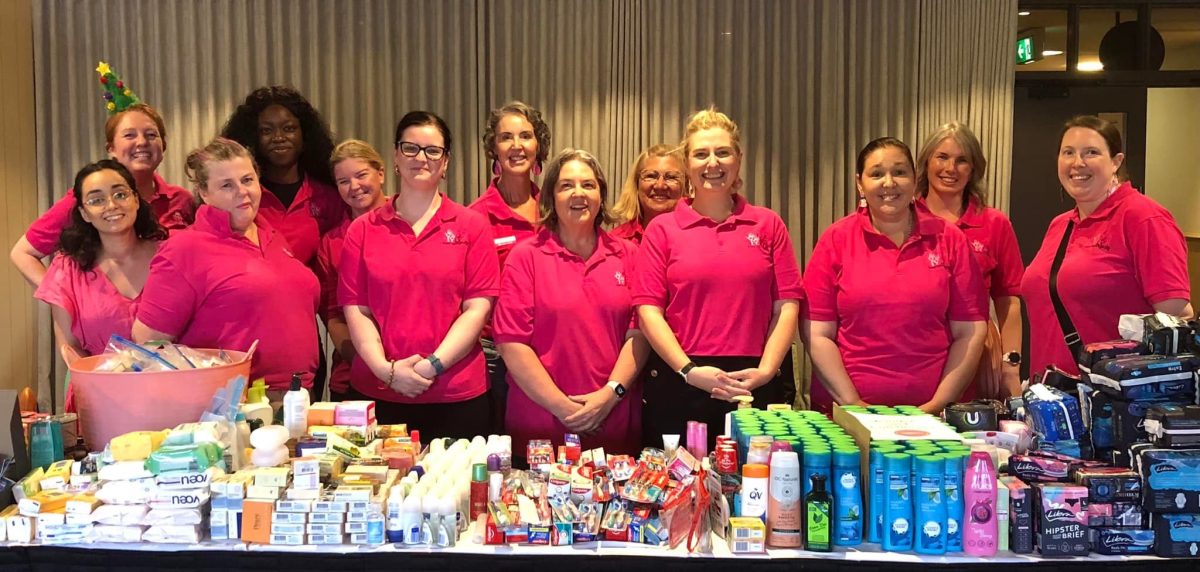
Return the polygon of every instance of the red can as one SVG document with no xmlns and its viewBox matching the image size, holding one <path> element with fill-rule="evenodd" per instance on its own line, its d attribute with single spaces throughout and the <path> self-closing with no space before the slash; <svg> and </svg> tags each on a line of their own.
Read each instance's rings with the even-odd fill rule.
<svg viewBox="0 0 1200 572">
<path fill-rule="evenodd" d="M 721 474 L 736 474 L 738 471 L 738 457 L 736 448 L 736 444 L 728 443 L 717 446 L 716 453 L 716 471 Z"/>
</svg>

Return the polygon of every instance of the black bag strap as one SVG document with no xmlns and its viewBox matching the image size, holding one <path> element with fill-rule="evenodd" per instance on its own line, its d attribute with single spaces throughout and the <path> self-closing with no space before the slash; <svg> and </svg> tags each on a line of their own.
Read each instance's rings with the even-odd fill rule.
<svg viewBox="0 0 1200 572">
<path fill-rule="evenodd" d="M 1074 227 L 1074 221 L 1068 221 L 1050 270 L 1049 279 L 1049 289 L 1050 297 L 1066 343 L 1070 349 L 1073 359 L 1078 359 L 1083 347 L 1082 341 L 1059 295 L 1057 284 L 1058 276 Z"/>
</svg>

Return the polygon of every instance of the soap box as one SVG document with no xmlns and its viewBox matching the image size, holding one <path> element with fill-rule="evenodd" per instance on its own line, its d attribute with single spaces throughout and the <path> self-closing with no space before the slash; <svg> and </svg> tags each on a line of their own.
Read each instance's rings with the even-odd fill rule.
<svg viewBox="0 0 1200 572">
<path fill-rule="evenodd" d="M 1200 555 L 1200 514 L 1154 514 L 1152 518 L 1155 535 L 1155 550 L 1158 556 L 1169 558 L 1174 557 L 1195 557 Z"/>
<path fill-rule="evenodd" d="M 1002 476 L 999 481 L 1008 489 L 1009 503 L 1009 548 L 1012 552 L 1022 554 L 1032 553 L 1034 549 L 1034 521 L 1033 500 L 1030 487 L 1018 478 L 1010 476 Z"/>
<path fill-rule="evenodd" d="M 761 518 L 753 517 L 730 517 L 729 522 L 730 531 L 728 537 L 730 551 L 734 553 L 761 553 L 765 552 L 766 527 Z"/>
<path fill-rule="evenodd" d="M 1153 554 L 1155 549 L 1155 531 L 1149 530 L 1122 528 L 1091 528 L 1091 542 L 1094 551 L 1100 554 L 1109 555 L 1146 555 Z"/>
<path fill-rule="evenodd" d="M 1037 485 L 1039 505 L 1037 512 L 1039 527 L 1037 538 L 1039 553 L 1048 556 L 1083 556 L 1089 554 L 1089 544 L 1087 508 L 1087 488 L 1082 486 L 1051 483 Z"/>
</svg>

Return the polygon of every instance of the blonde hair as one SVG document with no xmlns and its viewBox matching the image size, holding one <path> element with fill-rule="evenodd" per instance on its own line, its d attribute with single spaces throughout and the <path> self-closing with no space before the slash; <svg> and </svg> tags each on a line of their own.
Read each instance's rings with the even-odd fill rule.
<svg viewBox="0 0 1200 572">
<path fill-rule="evenodd" d="M 685 129 L 682 145 L 685 157 L 690 156 L 691 148 L 690 137 L 699 131 L 706 129 L 717 128 L 725 130 L 730 136 L 731 140 L 738 155 L 743 154 L 740 145 L 740 132 L 736 123 L 727 115 L 717 110 L 714 105 L 706 109 L 695 113 L 690 117 Z"/>
<path fill-rule="evenodd" d="M 382 158 L 378 152 L 369 144 L 364 141 L 356 139 L 349 139 L 337 145 L 334 149 L 329 160 L 330 170 L 334 169 L 340 162 L 351 159 L 355 159 L 363 161 L 369 164 L 372 168 L 382 171 L 384 168 L 384 163 Z"/>
<path fill-rule="evenodd" d="M 971 174 L 964 191 L 964 208 L 971 199 L 977 200 L 981 208 L 986 206 L 986 191 L 983 179 L 986 173 L 987 163 L 980 143 L 975 135 L 966 125 L 959 122 L 950 122 L 941 126 L 925 141 L 918 154 L 916 165 L 916 191 L 918 196 L 927 197 L 929 190 L 929 177 L 926 171 L 928 162 L 937 147 L 946 139 L 951 139 L 960 147 L 971 166 Z"/>
<path fill-rule="evenodd" d="M 231 160 L 239 157 L 248 159 L 258 174 L 258 166 L 252 154 L 244 147 L 236 141 L 223 137 L 217 137 L 202 147 L 195 149 L 188 153 L 185 164 L 185 174 L 194 187 L 196 199 L 200 200 L 200 191 L 207 189 L 210 165 L 213 163 Z"/>
<path fill-rule="evenodd" d="M 639 179 L 646 162 L 652 158 L 670 158 L 678 161 L 681 169 L 687 167 L 680 147 L 662 144 L 658 144 L 651 147 L 642 152 L 636 159 L 622 186 L 621 193 L 614 207 L 612 214 L 616 224 L 621 224 L 633 220 L 640 220 L 641 214 L 641 206 L 639 198 Z"/>
</svg>

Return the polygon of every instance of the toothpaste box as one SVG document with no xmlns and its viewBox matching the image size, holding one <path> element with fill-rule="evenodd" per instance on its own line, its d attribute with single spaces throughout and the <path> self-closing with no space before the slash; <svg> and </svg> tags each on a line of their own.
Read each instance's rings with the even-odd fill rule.
<svg viewBox="0 0 1200 572">
<path fill-rule="evenodd" d="M 1009 503 L 1009 548 L 1013 553 L 1026 554 L 1032 553 L 1034 549 L 1034 530 L 1035 526 L 1032 493 L 1030 487 L 1018 478 L 1010 476 L 1001 476 L 1000 481 L 1008 491 Z"/>
<path fill-rule="evenodd" d="M 1083 556 L 1089 554 L 1089 544 L 1087 508 L 1087 488 L 1082 486 L 1053 483 L 1035 485 L 1038 495 L 1037 515 L 1039 524 L 1037 538 L 1038 550 L 1043 556 Z"/>
<path fill-rule="evenodd" d="M 1155 551 L 1158 556 L 1169 558 L 1174 557 L 1193 557 L 1200 556 L 1200 514 L 1154 514 L 1152 518 L 1155 535 Z"/>
<path fill-rule="evenodd" d="M 1148 444 L 1138 444 L 1131 448 L 1134 459 L 1135 468 L 1143 480 L 1142 504 L 1145 510 L 1155 513 L 1200 513 L 1200 450 L 1176 450 L 1156 448 Z"/>
<path fill-rule="evenodd" d="M 1155 549 L 1155 531 L 1149 530 L 1122 528 L 1092 528 L 1091 533 L 1091 542 L 1094 551 L 1100 554 L 1109 555 L 1146 555 L 1153 554 Z"/>
</svg>

